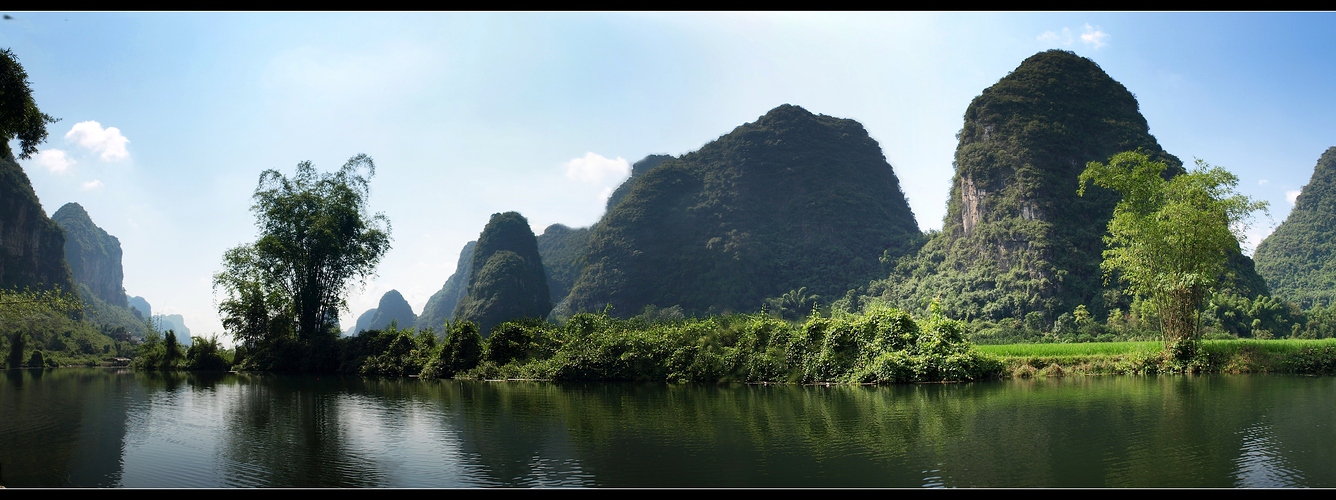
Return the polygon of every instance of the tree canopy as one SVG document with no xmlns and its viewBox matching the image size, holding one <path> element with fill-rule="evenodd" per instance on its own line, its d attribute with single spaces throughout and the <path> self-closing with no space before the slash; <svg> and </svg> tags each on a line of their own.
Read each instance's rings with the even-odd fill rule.
<svg viewBox="0 0 1336 500">
<path fill-rule="evenodd" d="M 214 286 L 227 296 L 218 306 L 225 328 L 247 349 L 262 348 L 271 342 L 296 341 L 299 347 L 313 348 L 337 336 L 337 315 L 346 308 L 345 294 L 352 285 L 365 283 L 390 247 L 390 224 L 383 214 L 368 215 L 369 179 L 375 174 L 372 158 L 357 154 L 334 173 L 319 173 L 309 161 L 300 163 L 291 179 L 274 170 L 266 170 L 261 175 L 252 206 L 261 234 L 255 243 L 234 248 L 224 254 L 224 269 L 214 277 Z M 274 360 L 284 363 L 295 361 L 281 355 Z"/>
<path fill-rule="evenodd" d="M 1151 160 L 1144 152 L 1136 151 L 1115 154 L 1107 164 L 1090 161 L 1081 176 L 1078 193 L 1084 196 L 1088 183 L 1111 189 L 1122 195 L 1109 222 L 1101 266 L 1107 280 L 1115 276 L 1128 284 L 1129 291 L 1152 301 L 1161 317 L 1162 329 L 1180 355 L 1191 355 L 1192 346 L 1199 334 L 1200 314 L 1205 298 L 1227 277 L 1229 256 L 1238 250 L 1239 242 L 1255 211 L 1267 209 L 1266 201 L 1256 201 L 1234 191 L 1239 178 L 1226 170 L 1198 159 L 1195 170 L 1166 179 L 1167 163 Z"/>
<path fill-rule="evenodd" d="M 37 153 L 37 146 L 47 139 L 46 124 L 58 122 L 56 118 L 41 112 L 33 99 L 26 72 L 10 49 L 2 49 L 0 53 L 0 159 L 16 156 L 20 159 L 29 159 L 33 153 Z M 20 150 L 18 155 L 14 155 L 8 143 L 16 137 L 20 142 Z"/>
</svg>

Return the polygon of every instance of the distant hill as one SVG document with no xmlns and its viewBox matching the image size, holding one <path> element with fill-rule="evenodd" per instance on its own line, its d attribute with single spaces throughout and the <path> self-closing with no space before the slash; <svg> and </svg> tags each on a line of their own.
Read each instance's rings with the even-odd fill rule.
<svg viewBox="0 0 1336 500">
<path fill-rule="evenodd" d="M 162 331 L 173 330 L 180 345 L 185 346 L 189 346 L 192 342 L 190 329 L 185 326 L 183 315 L 174 314 L 172 315 L 159 315 L 153 316 L 154 324 Z"/>
<path fill-rule="evenodd" d="M 877 143 L 857 121 L 814 114 L 798 106 L 783 105 L 680 158 L 654 158 L 658 165 L 635 174 L 611 201 L 608 213 L 591 229 L 589 252 L 583 269 L 559 315 L 600 310 L 610 303 L 616 316 L 635 315 L 648 305 L 667 307 L 678 305 L 690 313 L 760 310 L 765 299 L 805 287 L 810 293 L 838 297 L 851 288 L 861 286 L 882 273 L 879 257 L 888 252 L 893 258 L 915 250 L 921 234 L 894 172 Z"/>
<path fill-rule="evenodd" d="M 545 318 L 551 310 L 550 294 L 536 240 L 526 218 L 515 212 L 493 214 L 477 241 L 467 293 L 456 306 L 455 321 L 472 321 L 478 324 L 480 333 L 486 337 L 492 327 L 505 321 L 524 318 Z"/>
<path fill-rule="evenodd" d="M 344 336 L 353 336 L 363 331 L 371 329 L 370 326 L 378 309 L 372 308 L 359 315 L 355 322 L 354 326 L 350 329 L 344 332 Z"/>
<path fill-rule="evenodd" d="M 466 293 L 469 280 L 472 272 L 474 250 L 478 241 L 474 240 L 467 243 L 460 252 L 455 271 L 447 280 L 441 289 L 430 297 L 423 309 L 422 314 L 418 316 L 415 325 L 419 331 L 431 328 L 438 332 L 444 332 L 443 327 L 448 319 L 452 319 L 459 301 Z"/>
<path fill-rule="evenodd" d="M 138 314 L 137 317 L 147 320 L 152 317 L 152 310 L 150 304 L 143 297 L 135 296 L 128 299 L 129 306 L 134 313 L 137 309 Z"/>
<path fill-rule="evenodd" d="M 46 290 L 57 288 L 74 294 L 76 289 L 71 271 L 65 260 L 65 235 L 59 226 L 46 215 L 25 172 L 12 156 L 0 158 L 0 288 Z"/>
<path fill-rule="evenodd" d="M 396 290 L 390 290 L 382 296 L 373 316 L 368 324 L 367 329 L 377 330 L 386 328 L 395 321 L 399 328 L 407 329 L 413 327 L 417 318 L 410 306 L 400 293 Z"/>
<path fill-rule="evenodd" d="M 911 309 L 921 309 L 934 298 L 941 299 L 946 311 L 961 317 L 993 319 L 1024 316 L 1037 310 L 1050 321 L 1084 303 L 1098 319 L 1112 306 L 1126 307 L 1128 298 L 1105 288 L 1100 267 L 1107 225 L 1118 197 L 1113 191 L 1091 186 L 1084 196 L 1077 196 L 1078 177 L 1089 161 L 1105 161 L 1118 152 L 1139 149 L 1171 166 L 1170 176 L 1183 171 L 1181 160 L 1165 152 L 1151 134 L 1134 95 L 1088 59 L 1066 51 L 1050 50 L 1030 57 L 971 102 L 965 112 L 954 163 L 956 168 L 942 230 L 933 236 L 916 256 L 895 262 L 896 272 L 871 287 L 872 293 Z M 1258 280 L 1247 257 L 1237 253 L 1231 261 L 1246 295 L 1254 293 Z"/>
<path fill-rule="evenodd" d="M 543 262 L 552 304 L 557 304 L 566 298 L 583 268 L 585 256 L 589 251 L 590 228 L 581 228 L 573 229 L 561 224 L 553 224 L 546 228 L 543 233 L 537 237 L 538 250 Z"/>
<path fill-rule="evenodd" d="M 1257 271 L 1264 277 L 1272 292 L 1278 297 L 1298 303 L 1303 307 L 1328 306 L 1336 302 L 1336 146 L 1326 150 L 1319 158 L 1309 183 L 1303 188 L 1286 220 L 1258 245 L 1254 255 Z"/>
</svg>

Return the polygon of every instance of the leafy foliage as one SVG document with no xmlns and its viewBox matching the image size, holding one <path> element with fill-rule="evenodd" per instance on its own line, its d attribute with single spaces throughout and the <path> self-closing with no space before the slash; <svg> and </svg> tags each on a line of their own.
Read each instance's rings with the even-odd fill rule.
<svg viewBox="0 0 1336 500">
<path fill-rule="evenodd" d="M 1297 303 L 1306 308 L 1336 304 L 1336 146 L 1326 150 L 1319 159 L 1309 182 L 1295 201 L 1295 206 L 1283 223 L 1258 245 L 1254 256 L 1258 273 L 1265 278 L 1273 293 L 1280 297 Z"/>
<path fill-rule="evenodd" d="M 349 287 L 368 278 L 390 245 L 389 222 L 383 214 L 368 215 L 366 208 L 370 177 L 374 175 L 374 162 L 365 155 L 354 156 L 335 173 L 318 173 L 310 162 L 301 162 L 291 179 L 272 169 L 261 174 L 253 208 L 261 234 L 255 243 L 234 248 L 224 254 L 224 270 L 214 276 L 214 288 L 227 296 L 218 306 L 225 327 L 248 351 L 247 361 L 265 369 L 333 370 L 338 312 L 347 308 L 344 295 Z"/>
<path fill-rule="evenodd" d="M 458 304 L 455 315 L 456 321 L 470 321 L 476 323 L 481 334 L 485 336 L 493 326 L 509 320 L 524 318 L 545 318 L 551 310 L 550 293 L 536 239 L 526 219 L 515 211 L 493 215 L 478 239 L 467 294 Z"/>
<path fill-rule="evenodd" d="M 1105 239 L 1108 245 L 1101 267 L 1109 277 L 1117 276 L 1134 295 L 1150 299 L 1161 318 L 1162 328 L 1173 349 L 1182 349 L 1181 356 L 1192 357 L 1194 343 L 1200 336 L 1200 314 L 1206 298 L 1226 280 L 1228 256 L 1239 251 L 1239 240 L 1253 212 L 1266 209 L 1266 202 L 1252 200 L 1234 191 L 1239 178 L 1222 168 L 1210 166 L 1199 159 L 1195 170 L 1166 179 L 1167 165 L 1139 152 L 1124 152 L 1113 156 L 1108 163 L 1090 162 L 1080 177 L 1082 194 L 1088 183 L 1111 189 L 1122 195 L 1108 224 L 1109 235 Z"/>
<path fill-rule="evenodd" d="M 0 158 L 7 159 L 15 157 L 9 145 L 10 141 L 17 138 L 20 144 L 19 159 L 29 159 L 33 153 L 37 153 L 37 146 L 46 140 L 48 134 L 45 125 L 57 122 L 56 118 L 41 112 L 34 101 L 26 72 L 11 49 L 2 49 L 0 53 Z"/>
<path fill-rule="evenodd" d="M 538 251 L 542 259 L 552 304 L 557 304 L 566 298 L 584 266 L 589 247 L 590 228 L 573 229 L 560 224 L 553 224 L 545 229 L 537 238 Z"/>
<path fill-rule="evenodd" d="M 680 306 L 689 314 L 758 310 L 764 299 L 803 287 L 820 296 L 838 296 L 882 272 L 878 258 L 890 248 L 896 257 L 912 250 L 919 231 L 896 177 L 878 145 L 858 122 L 813 114 L 797 106 L 783 105 L 680 158 L 668 159 L 629 180 L 626 193 L 591 230 L 589 257 L 565 305 L 553 315 L 564 318 L 581 311 L 600 311 L 610 303 L 616 316 L 632 316 L 651 303 L 660 307 Z"/>
</svg>

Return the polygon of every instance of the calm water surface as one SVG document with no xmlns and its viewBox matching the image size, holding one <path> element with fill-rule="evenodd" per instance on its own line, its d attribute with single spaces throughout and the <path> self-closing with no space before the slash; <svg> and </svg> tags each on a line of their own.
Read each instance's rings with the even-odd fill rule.
<svg viewBox="0 0 1336 500">
<path fill-rule="evenodd" d="M 1239 487 L 1336 486 L 1336 378 L 1283 376 L 1099 377 L 887 387 L 718 386 L 639 384 L 500 383 L 270 375 L 147 375 L 116 369 L 69 369 L 0 372 L 0 486 L 171 487 L 779 486 L 920 487 Z"/>
</svg>

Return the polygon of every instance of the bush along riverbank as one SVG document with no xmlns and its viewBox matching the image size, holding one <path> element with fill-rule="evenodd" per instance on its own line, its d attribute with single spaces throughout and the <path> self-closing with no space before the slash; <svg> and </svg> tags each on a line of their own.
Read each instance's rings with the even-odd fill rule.
<svg viewBox="0 0 1336 500">
<path fill-rule="evenodd" d="M 618 381 L 796 383 L 889 383 L 963 381 L 993 378 L 1003 374 L 1003 364 L 995 357 L 983 354 L 965 339 L 963 322 L 947 319 L 939 313 L 917 320 L 899 309 L 879 308 L 863 313 L 824 317 L 814 314 L 803 323 L 793 323 L 763 314 L 720 316 L 670 321 L 620 320 L 605 314 L 577 313 L 562 327 L 536 320 L 507 322 L 495 327 L 484 342 L 471 322 L 449 325 L 444 339 L 397 329 L 363 333 L 347 340 L 341 372 L 389 375 L 419 375 L 424 378 L 507 379 L 535 379 L 559 381 Z"/>
<path fill-rule="evenodd" d="M 1186 362 L 1175 359 L 1167 354 L 1162 342 L 1128 342 L 1072 344 L 1022 344 L 982 346 L 978 349 L 1001 360 L 1003 376 L 1030 377 L 1087 375 L 1143 375 L 1173 373 L 1288 373 L 1312 375 L 1336 375 L 1336 339 L 1307 340 L 1287 339 L 1283 340 L 1204 340 L 1194 357 Z"/>
</svg>

